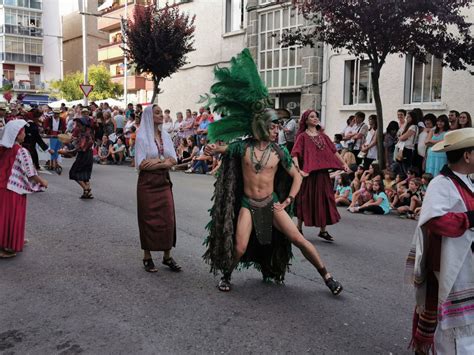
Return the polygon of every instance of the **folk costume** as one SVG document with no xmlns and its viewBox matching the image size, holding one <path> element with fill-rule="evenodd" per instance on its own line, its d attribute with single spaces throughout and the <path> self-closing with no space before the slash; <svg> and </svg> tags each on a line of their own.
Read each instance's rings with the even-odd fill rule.
<svg viewBox="0 0 474 355">
<path fill-rule="evenodd" d="M 296 211 L 298 218 L 304 222 L 305 226 L 325 227 L 337 223 L 340 219 L 340 215 L 337 209 L 334 195 L 333 186 L 330 179 L 329 170 L 338 170 L 343 169 L 341 161 L 334 155 L 337 153 L 335 145 L 327 135 L 320 130 L 316 136 L 310 136 L 306 131 L 307 127 L 306 120 L 314 110 L 307 110 L 302 116 L 295 144 L 291 153 L 292 156 L 297 158 L 300 169 L 309 174 L 303 181 L 301 188 L 296 198 Z M 325 239 L 332 240 L 327 232 L 325 232 L 327 236 Z M 320 232 L 320 236 L 324 238 L 324 236 Z"/>
<path fill-rule="evenodd" d="M 155 170 L 140 170 L 137 187 L 137 195 L 138 219 L 141 249 L 151 251 L 166 251 L 171 249 L 176 246 L 176 229 L 175 208 L 169 171 L 165 169 L 159 169 Z M 165 130 L 161 130 L 162 145 L 155 140 L 155 135 L 153 117 L 153 106 L 147 106 L 142 115 L 140 129 L 137 134 L 135 154 L 135 166 L 139 169 L 141 163 L 147 159 L 154 159 L 158 158 L 162 159 L 171 158 L 177 160 L 177 158 L 173 143 L 170 136 Z"/>
<path fill-rule="evenodd" d="M 75 161 L 72 166 L 69 173 L 69 179 L 86 183 L 90 181 L 93 164 L 93 153 L 92 149 L 94 141 L 88 120 L 84 118 L 77 118 L 73 120 L 77 122 L 77 126 L 72 133 L 72 142 L 74 149 L 77 153 Z"/>
<path fill-rule="evenodd" d="M 474 354 L 474 232 L 474 183 L 469 176 L 458 173 L 445 166 L 437 177 L 430 182 L 424 200 L 419 222 L 415 233 L 412 247 L 407 260 L 407 280 L 416 286 L 416 307 L 414 315 L 412 345 L 414 349 L 439 354 Z M 444 143 L 440 142 L 433 147 L 433 151 L 446 151 L 440 149 Z M 474 128 L 471 132 L 471 146 L 474 146 Z M 449 134 L 460 134 L 457 130 L 446 135 L 447 140 Z"/>
<path fill-rule="evenodd" d="M 50 148 L 54 151 L 51 155 L 51 160 L 57 160 L 59 156 L 58 150 L 62 147 L 62 143 L 58 140 L 57 135 L 65 133 L 67 128 L 65 119 L 58 116 L 57 118 L 53 115 L 49 115 L 43 123 L 45 127 L 45 133 L 50 136 Z M 53 111 L 56 115 L 60 113 L 60 109 L 56 109 Z"/>
<path fill-rule="evenodd" d="M 16 139 L 19 133 L 28 123 L 22 119 L 9 121 L 4 128 L 3 136 L 0 142 L 0 249 L 6 249 L 15 252 L 23 251 L 26 217 L 26 196 L 31 193 L 45 190 L 41 185 L 32 182 L 28 179 L 38 174 L 37 173 L 33 161 L 27 149 L 22 147 L 16 143 Z"/>
<path fill-rule="evenodd" d="M 210 266 L 213 273 L 221 272 L 225 275 L 232 272 L 235 237 L 239 212 L 242 207 L 251 210 L 253 229 L 246 252 L 240 260 L 240 264 L 245 267 L 253 266 L 262 272 L 264 278 L 283 282 L 291 256 L 291 244 L 285 236 L 273 227 L 273 203 L 285 200 L 290 190 L 292 181 L 287 172 L 292 166 L 291 157 L 286 149 L 271 142 L 260 161 L 253 162 L 257 172 L 264 167 L 265 159 L 273 150 L 280 158 L 279 167 L 274 180 L 274 193 L 263 200 L 253 200 L 243 194 L 242 158 L 247 150 L 253 151 L 256 140 L 264 140 L 268 137 L 270 124 L 278 118 L 273 110 L 266 109 L 270 104 L 267 89 L 262 82 L 249 51 L 247 49 L 231 60 L 231 68 L 215 68 L 215 75 L 218 82 L 211 87 L 212 96 L 207 96 L 208 105 L 225 115 L 222 119 L 209 125 L 208 136 L 210 142 L 222 141 L 229 144 L 218 173 L 213 200 L 213 206 L 210 211 L 211 221 L 207 227 L 209 235 L 205 242 L 207 249 L 203 257 Z"/>
<path fill-rule="evenodd" d="M 38 154 L 36 146 L 37 145 L 44 151 L 48 151 L 49 147 L 44 141 L 41 136 L 39 130 L 37 123 L 33 120 L 32 115 L 28 115 L 29 118 L 26 120 L 28 124 L 25 128 L 25 132 L 26 134 L 24 142 L 22 143 L 23 147 L 27 149 L 31 156 L 34 163 L 36 169 L 40 169 L 39 160 Z"/>
</svg>

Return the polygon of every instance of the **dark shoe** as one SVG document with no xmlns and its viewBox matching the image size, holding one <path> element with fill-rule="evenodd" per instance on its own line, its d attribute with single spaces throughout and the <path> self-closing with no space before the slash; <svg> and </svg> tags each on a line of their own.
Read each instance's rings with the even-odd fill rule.
<svg viewBox="0 0 474 355">
<path fill-rule="evenodd" d="M 148 258 L 150 259 L 143 259 L 143 264 L 146 272 L 154 273 L 158 271 L 155 266 L 153 261 L 152 258 Z"/>
<path fill-rule="evenodd" d="M 330 242 L 334 241 L 334 238 L 326 231 L 327 232 L 322 232 L 320 231 L 318 235 L 318 237 L 319 237 L 327 241 L 332 241 Z"/>
<path fill-rule="evenodd" d="M 173 271 L 177 272 L 181 271 L 181 266 L 178 265 L 172 257 L 171 257 L 167 259 L 163 258 L 162 264 L 167 266 Z"/>
<path fill-rule="evenodd" d="M 329 277 L 329 278 L 325 280 L 326 285 L 331 291 L 331 293 L 335 296 L 339 295 L 342 292 L 343 288 L 342 284 L 336 280 L 331 277 Z"/>
<path fill-rule="evenodd" d="M 224 276 L 225 277 L 222 277 L 217 287 L 218 287 L 219 291 L 225 292 L 229 292 L 231 289 L 230 278 L 228 278 Z"/>
</svg>

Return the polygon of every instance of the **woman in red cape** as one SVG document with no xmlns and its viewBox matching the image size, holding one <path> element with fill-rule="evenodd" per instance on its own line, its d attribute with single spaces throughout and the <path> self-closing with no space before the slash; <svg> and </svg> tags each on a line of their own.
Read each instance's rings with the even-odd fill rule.
<svg viewBox="0 0 474 355">
<path fill-rule="evenodd" d="M 302 224 L 304 221 L 305 226 L 313 226 L 320 227 L 320 231 L 318 236 L 328 241 L 334 241 L 333 237 L 326 231 L 326 226 L 334 224 L 340 220 L 340 216 L 337 210 L 334 196 L 333 185 L 330 179 L 329 170 L 338 170 L 343 169 L 349 172 L 349 168 L 342 158 L 337 152 L 334 144 L 328 136 L 323 132 L 317 112 L 313 110 L 307 110 L 303 113 L 300 123 L 294 147 L 293 148 L 291 154 L 296 165 L 301 171 L 301 173 L 304 178 L 300 191 L 296 198 L 296 206 L 298 221 L 298 229 L 302 232 Z"/>
<path fill-rule="evenodd" d="M 47 181 L 38 176 L 31 157 L 27 149 L 20 146 L 25 137 L 24 125 L 28 125 L 26 121 L 20 119 L 18 120 L 12 120 L 7 123 L 3 131 L 3 135 L 0 141 L 0 258 L 10 258 L 16 256 L 16 253 L 22 251 L 24 244 L 24 240 L 26 216 L 26 194 L 38 191 L 43 191 L 47 186 Z"/>
</svg>

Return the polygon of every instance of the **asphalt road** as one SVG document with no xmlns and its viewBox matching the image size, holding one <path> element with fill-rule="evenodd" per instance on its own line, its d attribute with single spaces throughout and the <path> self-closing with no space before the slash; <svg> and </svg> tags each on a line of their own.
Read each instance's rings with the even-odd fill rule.
<svg viewBox="0 0 474 355">
<path fill-rule="evenodd" d="M 217 281 L 201 258 L 213 181 L 213 177 L 172 173 L 177 214 L 178 242 L 173 254 L 185 271 L 176 275 L 161 265 L 157 274 L 145 273 L 142 267 L 136 216 L 136 172 L 127 166 L 94 166 L 93 179 L 94 200 L 79 200 L 80 188 L 66 177 L 71 161 L 66 161 L 64 175 L 43 175 L 51 182 L 48 192 L 28 196 L 27 236 L 29 243 L 18 257 L 10 260 L 0 260 L 0 353 L 11 354 L 135 354 L 234 353 L 395 354 L 408 353 L 413 299 L 412 290 L 403 284 L 404 262 L 415 226 L 413 221 L 401 220 L 393 216 L 352 215 L 341 209 L 342 221 L 328 230 L 337 238 L 335 243 L 326 243 L 316 237 L 316 229 L 305 228 L 305 235 L 320 251 L 329 271 L 344 284 L 345 290 L 340 297 L 334 298 L 311 266 L 297 250 L 284 286 L 262 283 L 259 272 L 248 270 L 234 273 L 232 293 L 221 293 L 216 288 Z M 155 262 L 162 256 L 155 252 Z"/>
</svg>

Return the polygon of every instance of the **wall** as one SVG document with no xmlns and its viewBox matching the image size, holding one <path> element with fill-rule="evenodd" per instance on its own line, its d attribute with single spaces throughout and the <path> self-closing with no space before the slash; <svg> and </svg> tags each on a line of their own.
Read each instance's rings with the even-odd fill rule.
<svg viewBox="0 0 474 355">
<path fill-rule="evenodd" d="M 391 121 L 396 119 L 396 111 L 401 108 L 408 110 L 418 107 L 422 109 L 425 114 L 430 112 L 439 115 L 454 109 L 460 111 L 474 111 L 473 99 L 474 77 L 466 71 L 459 71 L 455 72 L 447 68 L 443 68 L 441 102 L 437 103 L 409 104 L 404 104 L 405 63 L 406 58 L 393 55 L 388 57 L 386 63 L 381 70 L 380 84 L 381 98 L 383 107 L 384 127 Z M 342 130 L 346 124 L 346 119 L 357 111 L 364 111 L 366 115 L 375 114 L 375 104 L 353 105 L 343 105 L 344 77 L 344 61 L 355 57 L 345 54 L 339 54 L 329 51 L 329 64 L 330 78 L 327 84 L 326 130 L 331 137 Z"/>
<path fill-rule="evenodd" d="M 46 82 L 53 80 L 57 80 L 61 78 L 61 64 L 60 60 L 61 42 L 61 31 L 58 0 L 49 0 L 47 1 L 43 1 L 43 25 L 44 33 L 43 46 L 44 64 L 42 80 Z"/>
<path fill-rule="evenodd" d="M 63 56 L 64 60 L 63 65 L 64 74 L 79 71 L 83 72 L 83 59 L 82 36 L 82 16 L 79 14 L 76 6 L 74 12 L 62 16 L 63 36 Z M 99 45 L 103 45 L 108 43 L 108 37 L 107 33 L 100 32 L 97 28 L 97 17 L 86 16 L 87 42 L 87 65 L 99 64 L 97 54 Z M 88 0 L 88 11 L 92 13 L 97 13 L 97 1 Z"/>
<path fill-rule="evenodd" d="M 224 34 L 224 0 L 196 0 L 189 3 L 179 4 L 180 9 L 191 14 L 196 14 L 196 26 L 194 47 L 196 51 L 189 53 L 187 57 L 188 64 L 179 71 L 163 81 L 160 86 L 163 93 L 159 95 L 158 102 L 163 109 L 169 108 L 174 115 L 177 111 L 183 111 L 187 108 L 196 111 L 200 104 L 198 102 L 201 95 L 208 93 L 214 79 L 213 68 L 218 64 L 224 66 L 228 64 L 231 58 L 245 48 L 245 31 L 238 31 L 228 34 Z"/>
</svg>

